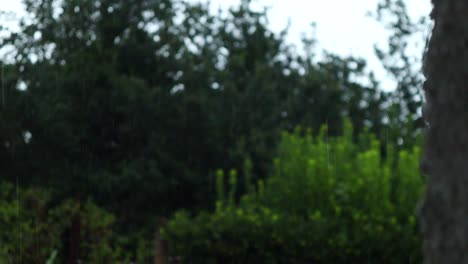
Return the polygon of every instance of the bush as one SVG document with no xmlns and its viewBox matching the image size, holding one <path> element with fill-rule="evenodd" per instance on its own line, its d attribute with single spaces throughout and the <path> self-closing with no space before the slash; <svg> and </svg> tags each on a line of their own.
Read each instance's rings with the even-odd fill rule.
<svg viewBox="0 0 468 264">
<path fill-rule="evenodd" d="M 396 151 L 393 145 L 384 146 L 371 134 L 365 132 L 360 135 L 357 143 L 353 143 L 352 126 L 345 120 L 344 135 L 334 138 L 327 138 L 326 126 L 315 138 L 310 131 L 304 133 L 298 128 L 292 135 L 284 132 L 277 157 L 274 161 L 274 172 L 265 182 L 259 181 L 254 189 L 246 179 L 248 193 L 242 196 L 238 203 L 234 203 L 237 180 L 235 171 L 230 171 L 228 196 L 224 195 L 224 172 L 218 171 L 218 199 L 214 213 L 203 212 L 194 217 L 182 212 L 177 213 L 162 232 L 169 241 L 171 253 L 193 263 L 416 263 L 422 261 L 419 250 L 421 242 L 418 235 L 414 210 L 423 188 L 423 181 L 418 169 L 420 148 Z M 250 165 L 247 161 L 245 174 L 248 179 Z"/>
<path fill-rule="evenodd" d="M 43 263 L 55 261 L 54 263 L 64 263 L 69 249 L 70 233 L 73 222 L 79 219 L 80 246 L 78 250 L 85 263 L 114 263 L 123 256 L 118 246 L 113 245 L 112 240 L 113 236 L 111 228 L 114 222 L 114 216 L 95 205 L 90 201 L 82 203 L 70 199 L 54 205 L 48 192 L 43 190 L 30 188 L 18 188 L 7 182 L 0 182 L 0 240 L 0 263 Z"/>
</svg>

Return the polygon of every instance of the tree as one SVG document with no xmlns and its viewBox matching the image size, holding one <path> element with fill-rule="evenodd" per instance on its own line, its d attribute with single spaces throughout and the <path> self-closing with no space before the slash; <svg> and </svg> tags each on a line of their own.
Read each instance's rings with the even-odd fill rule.
<svg viewBox="0 0 468 264">
<path fill-rule="evenodd" d="M 12 181 L 18 179 L 21 185 L 52 187 L 56 201 L 72 197 L 84 200 L 89 196 L 101 206 L 117 215 L 118 223 L 129 228 L 153 225 L 155 216 L 168 215 L 181 207 L 193 211 L 209 208 L 214 198 L 214 169 L 240 169 L 246 159 L 252 159 L 254 179 L 265 178 L 269 173 L 281 131 L 290 130 L 297 126 L 310 127 L 316 132 L 323 123 L 327 123 L 331 135 L 340 133 L 342 117 L 349 116 L 356 130 L 360 131 L 368 124 L 375 133 L 382 130 L 387 94 L 378 90 L 375 82 L 367 87 L 353 81 L 352 76 L 363 75 L 364 61 L 356 58 L 341 58 L 329 53 L 320 64 L 298 54 L 285 41 L 286 31 L 276 35 L 269 27 L 265 11 L 253 11 L 247 1 L 224 14 L 210 14 L 208 5 L 166 0 L 138 0 L 131 3 L 125 0 L 62 0 L 26 0 L 28 18 L 22 21 L 19 31 L 1 39 L 1 45 L 14 47 L 5 68 L 5 86 L 23 89 L 9 89 L 7 104 L 0 113 L 0 154 L 4 179 Z"/>
<path fill-rule="evenodd" d="M 424 76 L 421 72 L 421 60 L 423 52 L 415 54 L 410 48 L 420 49 L 422 43 L 427 45 L 430 23 L 426 16 L 420 17 L 418 21 L 414 21 L 408 12 L 405 0 L 380 0 L 377 7 L 377 11 L 374 15 L 377 21 L 383 24 L 390 33 L 388 40 L 388 46 L 385 50 L 375 45 L 375 53 L 381 62 L 384 68 L 390 76 L 396 83 L 395 91 L 391 92 L 389 100 L 392 105 L 388 111 L 389 127 L 389 136 L 392 141 L 399 140 L 404 148 L 420 142 L 418 136 L 421 134 L 424 124 L 421 113 L 423 101 L 423 96 L 420 88 L 424 80 Z M 409 119 L 411 124 L 407 126 Z"/>
<path fill-rule="evenodd" d="M 424 84 L 424 89 L 426 100 L 424 115 L 428 125 L 426 140 L 425 158 L 422 163 L 422 169 L 428 176 L 428 183 L 427 188 L 420 211 L 421 222 L 424 239 L 424 250 L 425 262 L 430 264 L 447 263 L 468 263 L 467 247 L 468 243 L 468 200 L 468 165 L 466 161 L 468 156 L 468 100 L 468 89 L 467 85 L 468 71 L 468 29 L 467 24 L 468 2 L 453 0 L 433 0 L 433 9 L 431 16 L 435 23 L 425 59 L 424 73 L 427 79 Z"/>
</svg>

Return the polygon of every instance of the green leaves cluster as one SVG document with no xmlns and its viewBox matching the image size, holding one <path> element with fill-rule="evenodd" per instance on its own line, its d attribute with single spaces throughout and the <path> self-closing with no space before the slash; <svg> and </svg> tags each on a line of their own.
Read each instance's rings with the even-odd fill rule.
<svg viewBox="0 0 468 264">
<path fill-rule="evenodd" d="M 211 14 L 207 5 L 165 0 L 140 0 L 129 3 L 123 0 L 96 1 L 92 0 L 25 1 L 29 19 L 22 19 L 20 30 L 0 39 L 2 47 L 13 47 L 3 61 L 7 102 L 0 113 L 0 156 L 6 179 L 13 181 L 18 176 L 23 184 L 52 186 L 61 196 L 73 196 L 83 200 L 90 197 L 121 217 L 124 226 L 130 223 L 154 223 L 154 215 L 167 215 L 179 208 L 197 209 L 208 208 L 213 199 L 213 172 L 216 167 L 241 169 L 244 159 L 252 159 L 255 178 L 265 175 L 271 170 L 271 160 L 282 130 L 290 130 L 298 124 L 318 129 L 321 124 L 328 123 L 331 133 L 340 133 L 342 116 L 349 116 L 357 129 L 368 123 L 376 133 L 383 129 L 384 105 L 387 95 L 377 89 L 377 84 L 364 86 L 352 81 L 352 75 L 363 75 L 364 61 L 354 58 L 342 58 L 330 54 L 319 63 L 313 63 L 312 58 L 299 55 L 285 42 L 286 31 L 278 35 L 269 28 L 266 12 L 251 10 L 248 1 L 224 14 Z"/>
<path fill-rule="evenodd" d="M 365 60 L 327 54 L 318 62 L 313 61 L 314 39 L 305 39 L 306 55 L 300 55 L 286 40 L 287 30 L 276 35 L 269 26 L 266 11 L 253 11 L 248 0 L 224 13 L 212 14 L 208 5 L 176 0 L 24 0 L 28 16 L 20 21 L 18 32 L 1 32 L 0 43 L 2 70 L 2 103 L 0 107 L 0 165 L 2 169 L 2 182 L 18 182 L 21 188 L 28 186 L 51 189 L 45 211 L 59 210 L 65 221 L 70 221 L 67 211 L 93 215 L 94 210 L 84 206 L 90 198 L 115 216 L 116 232 L 124 235 L 114 239 L 128 252 L 134 252 L 143 259 L 157 218 L 181 209 L 191 212 L 214 207 L 216 177 L 218 180 L 218 211 L 236 215 L 231 209 L 242 194 L 247 192 L 239 208 L 243 215 L 258 215 L 258 219 L 271 219 L 264 209 L 277 212 L 281 225 L 264 221 L 273 230 L 281 230 L 280 225 L 298 226 L 312 215 L 327 217 L 336 210 L 352 219 L 346 208 L 391 195 L 392 203 L 380 209 L 398 211 L 397 198 L 410 207 L 411 195 L 398 194 L 395 188 L 383 187 L 385 191 L 364 195 L 364 187 L 406 182 L 381 166 L 396 166 L 402 154 L 413 167 L 413 152 L 402 153 L 396 148 L 385 147 L 366 153 L 379 144 L 364 136 L 368 149 L 360 149 L 349 140 L 331 138 L 346 130 L 341 121 L 346 115 L 357 132 L 354 139 L 368 128 L 380 139 L 404 138 L 403 147 L 415 145 L 412 127 L 400 125 L 406 112 L 389 106 L 394 101 L 391 94 L 379 90 L 377 81 L 365 74 Z M 292 131 L 297 125 L 318 131 L 323 123 L 329 127 L 321 144 L 313 136 L 281 135 L 281 131 Z M 16 245 L 14 234 L 7 231 L 3 253 L 9 256 Z M 31 214 L 28 218 L 40 222 L 50 218 L 20 204 L 21 212 Z M 49 256 L 56 248 L 59 259 L 64 251 L 54 243 L 40 256 Z M 265 252 L 274 252 L 269 234 L 263 232 Z M 12 216 L 15 201 L 5 204 L 5 217 Z M 234 169 L 225 180 L 215 169 Z M 27 234 L 31 224 L 15 221 Z M 302 234 L 300 229 L 278 235 L 282 240 L 296 232 Z M 369 80 L 369 85 L 358 84 L 355 77 Z M 392 56 L 405 45 L 399 42 L 396 49 L 389 51 Z M 404 103 L 412 103 L 413 95 L 406 93 Z M 397 76 L 412 84 L 418 84 L 408 76 Z M 281 154 L 275 154 L 282 136 Z M 383 162 L 374 151 L 389 158 Z M 57 231 L 66 225 L 57 220 Z M 374 174 L 383 175 L 379 180 L 369 177 Z M 414 113 L 418 107 L 408 106 L 409 112 Z M 256 205 L 251 209 L 245 208 L 244 203 Z M 334 165 L 348 159 L 350 164 Z M 401 174 L 410 173 L 411 169 L 402 169 Z M 298 252 L 285 255 L 300 256 Z M 109 249 L 102 249 L 106 257 Z M 225 185 L 236 186 L 227 190 Z M 275 155 L 279 158 L 271 165 Z M 397 156 L 391 163 L 390 156 Z M 355 175 L 349 179 L 343 175 Z"/>
<path fill-rule="evenodd" d="M 264 182 L 258 182 L 256 189 L 242 196 L 237 204 L 232 201 L 232 194 L 219 197 L 214 213 L 204 212 L 194 217 L 182 212 L 177 213 L 164 231 L 170 242 L 172 254 L 183 256 L 186 260 L 195 263 L 337 263 L 386 263 L 414 263 L 420 260 L 419 250 L 420 246 L 414 213 L 418 198 L 423 188 L 423 182 L 418 170 L 420 151 L 417 147 L 396 152 L 392 144 L 379 142 L 373 134 L 365 132 L 359 135 L 359 143 L 353 143 L 350 121 L 345 121 L 343 135 L 329 138 L 325 125 L 315 137 L 310 131 L 298 129 L 293 133 L 283 133 L 278 156 L 275 160 L 274 173 Z M 381 158 L 382 147 L 386 149 L 386 159 Z M 230 190 L 237 185 L 231 179 Z M 235 179 L 237 174 L 231 172 L 230 178 Z"/>
<path fill-rule="evenodd" d="M 56 264 L 65 262 L 69 253 L 70 241 L 74 238 L 71 234 L 73 222 L 79 219 L 80 224 L 78 232 L 81 238 L 79 250 L 81 260 L 88 263 L 117 263 L 117 261 L 130 260 L 129 252 L 124 251 L 125 244 L 123 238 L 117 237 L 113 232 L 115 217 L 90 201 L 81 203 L 71 199 L 64 200 L 57 204 L 51 201 L 50 192 L 32 188 L 18 188 L 6 182 L 1 182 L 0 187 L 0 223 L 2 227 L 0 231 L 0 263 L 47 263 L 54 260 Z M 151 251 L 146 251 L 147 256 Z"/>
</svg>

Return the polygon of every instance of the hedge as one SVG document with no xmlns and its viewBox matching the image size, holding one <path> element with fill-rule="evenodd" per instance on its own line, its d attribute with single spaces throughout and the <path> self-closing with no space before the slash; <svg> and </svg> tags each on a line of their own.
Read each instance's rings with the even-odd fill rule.
<svg viewBox="0 0 468 264">
<path fill-rule="evenodd" d="M 343 136 L 328 138 L 325 125 L 316 136 L 299 128 L 292 133 L 283 133 L 277 156 L 274 162 L 274 173 L 265 180 L 252 183 L 250 171 L 252 164 L 247 161 L 243 172 L 246 192 L 236 203 L 236 192 L 238 186 L 237 171 L 229 171 L 226 184 L 224 171 L 217 172 L 217 189 L 218 197 L 215 212 L 202 212 L 194 217 L 183 211 L 177 212 L 162 231 L 169 244 L 171 254 L 180 256 L 184 263 L 414 263 L 421 263 L 420 243 L 415 213 L 416 205 L 425 183 L 419 172 L 420 147 L 398 151 L 393 144 L 379 142 L 374 135 L 364 132 L 353 139 L 352 127 L 349 121 L 345 121 Z"/>
</svg>

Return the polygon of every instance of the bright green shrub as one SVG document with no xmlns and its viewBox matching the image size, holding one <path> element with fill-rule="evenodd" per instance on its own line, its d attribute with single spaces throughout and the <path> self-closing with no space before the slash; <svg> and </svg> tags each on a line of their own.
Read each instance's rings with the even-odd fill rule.
<svg viewBox="0 0 468 264">
<path fill-rule="evenodd" d="M 351 124 L 346 121 L 344 135 L 334 138 L 327 138 L 326 126 L 315 138 L 310 131 L 302 133 L 300 129 L 291 134 L 283 134 L 277 157 L 274 161 L 275 172 L 264 182 L 258 182 L 256 190 L 246 186 L 250 191 L 242 197 L 236 206 L 232 201 L 232 187 L 236 185 L 236 173 L 230 172 L 231 190 L 226 198 L 224 194 L 223 172 L 218 172 L 218 199 L 214 213 L 203 212 L 194 218 L 183 212 L 177 213 L 163 232 L 169 241 L 172 254 L 181 256 L 192 263 L 415 263 L 420 262 L 419 249 L 420 245 L 414 212 L 418 198 L 423 188 L 423 182 L 418 168 L 420 152 L 418 147 L 397 152 L 392 145 L 384 146 L 372 135 L 367 133 L 360 135 L 358 143 L 353 143 Z M 386 159 L 382 159 L 382 150 L 385 150 Z"/>
</svg>

